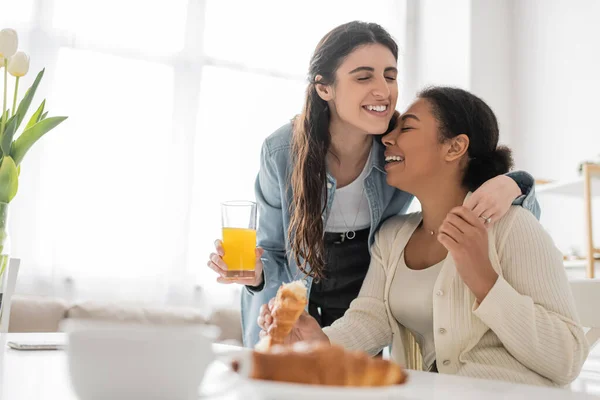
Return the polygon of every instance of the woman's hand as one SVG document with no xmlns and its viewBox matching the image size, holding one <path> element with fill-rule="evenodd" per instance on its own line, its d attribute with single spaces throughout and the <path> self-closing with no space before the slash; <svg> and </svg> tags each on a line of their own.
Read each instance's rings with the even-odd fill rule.
<svg viewBox="0 0 600 400">
<path fill-rule="evenodd" d="M 291 344 L 302 341 L 319 341 L 329 343 L 329 339 L 325 334 L 316 320 L 305 311 L 304 311 L 292 329 L 289 336 L 285 339 L 284 344 Z M 274 321 L 274 319 L 271 313 L 272 311 L 275 299 L 273 298 L 268 303 L 261 306 L 259 316 L 257 322 L 261 329 L 259 335 L 261 338 L 267 335 Z"/>
<path fill-rule="evenodd" d="M 519 187 L 513 179 L 505 175 L 499 175 L 487 181 L 476 190 L 467 200 L 464 205 L 468 210 L 472 210 L 476 217 L 481 217 L 487 226 L 501 219 L 508 211 L 514 200 L 522 194 Z"/>
<path fill-rule="evenodd" d="M 489 257 L 488 233 L 482 217 L 477 217 L 475 213 L 462 205 L 451 210 L 440 227 L 438 238 L 439 242 L 446 248 L 454 260 L 458 272 L 465 283 L 481 303 L 495 283 L 498 277 L 491 264 Z"/>
<path fill-rule="evenodd" d="M 223 257 L 225 254 L 221 240 L 215 240 L 215 247 L 216 253 L 211 253 L 209 257 L 209 261 L 207 262 L 207 266 L 219 274 L 216 282 L 227 284 L 235 283 L 250 286 L 259 286 L 263 281 L 263 265 L 261 259 L 264 249 L 257 247 L 255 250 L 256 259 L 255 270 L 255 277 L 233 278 L 228 278 L 226 275 L 228 268 L 227 264 L 224 262 Z"/>
</svg>

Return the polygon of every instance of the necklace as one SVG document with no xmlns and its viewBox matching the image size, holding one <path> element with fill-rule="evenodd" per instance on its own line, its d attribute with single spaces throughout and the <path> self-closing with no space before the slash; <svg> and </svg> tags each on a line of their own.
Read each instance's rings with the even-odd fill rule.
<svg viewBox="0 0 600 400">
<path fill-rule="evenodd" d="M 354 239 L 356 237 L 356 233 L 354 229 L 356 225 L 356 221 L 361 208 L 362 202 L 364 197 L 364 183 L 363 183 L 360 200 L 356 214 L 353 222 L 352 229 L 349 228 L 345 220 L 344 215 L 339 206 L 339 201 L 338 204 L 338 210 L 340 213 L 343 222 L 347 230 L 347 231 L 340 234 L 341 242 L 343 242 L 346 238 L 350 240 Z M 337 201 L 337 196 L 334 200 Z"/>
<path fill-rule="evenodd" d="M 435 232 L 434 230 L 431 230 L 424 228 L 423 221 L 421 221 L 420 226 L 421 227 L 424 229 L 432 236 L 436 233 Z"/>
</svg>

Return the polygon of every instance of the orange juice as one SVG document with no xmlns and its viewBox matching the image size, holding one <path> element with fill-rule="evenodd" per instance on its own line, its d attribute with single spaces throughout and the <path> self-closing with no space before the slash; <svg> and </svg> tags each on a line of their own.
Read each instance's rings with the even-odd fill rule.
<svg viewBox="0 0 600 400">
<path fill-rule="evenodd" d="M 255 252 L 256 244 L 256 230 L 252 229 L 232 228 L 223 228 L 222 232 L 223 240 L 223 246 L 225 253 L 223 258 L 229 269 L 226 277 L 254 277 L 254 273 L 256 260 Z"/>
</svg>

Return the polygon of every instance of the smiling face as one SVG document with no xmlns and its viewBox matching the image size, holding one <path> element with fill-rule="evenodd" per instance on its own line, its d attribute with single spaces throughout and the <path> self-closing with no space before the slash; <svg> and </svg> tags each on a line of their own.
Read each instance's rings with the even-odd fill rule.
<svg viewBox="0 0 600 400">
<path fill-rule="evenodd" d="M 402 116 L 399 128 L 384 137 L 383 142 L 385 146 L 387 181 L 390 185 L 414 194 L 425 185 L 429 185 L 454 173 L 460 175 L 460 163 L 468 147 L 468 139 L 464 134 L 451 139 L 441 140 L 439 121 L 435 117 L 430 103 L 424 99 L 417 99 Z"/>
<path fill-rule="evenodd" d="M 331 113 L 331 123 L 340 126 L 346 126 L 348 130 L 358 131 L 369 134 L 381 134 L 386 131 L 396 106 L 398 95 L 397 74 L 398 76 L 397 62 L 391 51 L 386 47 L 380 44 L 371 44 L 358 47 L 348 55 L 336 70 L 334 83 L 330 85 L 317 85 L 317 91 L 320 97 L 328 102 Z"/>
</svg>

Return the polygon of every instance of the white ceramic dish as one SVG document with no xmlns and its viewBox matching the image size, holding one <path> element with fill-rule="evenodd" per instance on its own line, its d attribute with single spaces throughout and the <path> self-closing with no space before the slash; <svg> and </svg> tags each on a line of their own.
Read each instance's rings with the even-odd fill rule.
<svg viewBox="0 0 600 400">
<path fill-rule="evenodd" d="M 165 326 L 101 322 L 81 320 L 68 320 L 62 327 L 68 334 L 67 356 L 70 377 L 74 390 L 79 398 L 86 400 L 99 400 L 103 399 L 120 400 L 144 399 L 165 400 L 190 400 L 198 398 L 198 390 L 206 370 L 216 357 L 212 349 L 212 341 L 218 331 L 210 327 L 200 326 Z"/>
</svg>

